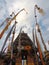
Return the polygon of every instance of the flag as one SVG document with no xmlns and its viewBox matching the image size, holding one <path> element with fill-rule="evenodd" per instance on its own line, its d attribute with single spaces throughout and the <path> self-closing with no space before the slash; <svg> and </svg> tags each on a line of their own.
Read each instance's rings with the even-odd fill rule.
<svg viewBox="0 0 49 65">
<path fill-rule="evenodd" d="M 36 64 L 37 65 L 38 65 L 38 58 L 36 50 L 35 41 L 35 36 L 34 32 L 35 33 L 33 28 L 33 47 L 35 52 Z"/>
<path fill-rule="evenodd" d="M 37 22 L 36 24 L 36 29 L 39 33 L 40 31 L 39 24 Z"/>
<path fill-rule="evenodd" d="M 36 28 L 37 30 L 40 34 L 41 39 L 44 46 L 44 49 L 47 50 L 45 43 L 43 39 L 41 31 L 38 23 L 36 23 Z"/>
<path fill-rule="evenodd" d="M 1 23 L 0 26 L 1 28 L 3 26 L 5 21 Z"/>
<path fill-rule="evenodd" d="M 9 37 L 15 25 L 15 23 L 12 27 L 5 40 L 2 48 L 1 50 L 2 52 L 4 48 Z"/>
<path fill-rule="evenodd" d="M 0 25 L 1 28 L 3 26 L 5 22 L 7 22 L 12 18 L 6 18 Z"/>
<path fill-rule="evenodd" d="M 37 37 L 36 30 L 35 32 L 36 37 L 36 41 L 38 49 L 38 50 L 40 57 L 42 64 L 43 65 L 45 65 L 45 63 L 43 59 L 43 55 L 40 47 L 40 43 Z"/>
</svg>

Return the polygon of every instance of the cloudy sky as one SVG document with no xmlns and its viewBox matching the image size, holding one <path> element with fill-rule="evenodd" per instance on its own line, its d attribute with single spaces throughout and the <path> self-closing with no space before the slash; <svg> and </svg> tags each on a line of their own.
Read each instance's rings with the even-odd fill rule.
<svg viewBox="0 0 49 65">
<path fill-rule="evenodd" d="M 48 50 L 49 50 L 49 46 L 47 42 L 48 42 L 49 38 L 49 0 L 0 0 L 0 25 L 8 16 L 9 18 L 9 15 L 13 12 L 15 12 L 15 14 L 20 10 L 23 8 L 25 8 L 28 13 L 27 15 L 23 10 L 19 15 L 18 15 L 16 19 L 18 23 L 17 22 L 16 34 L 15 35 L 17 36 L 19 32 L 21 27 L 23 27 L 23 29 L 27 34 L 28 32 L 28 34 L 32 40 L 32 30 L 35 24 L 34 11 L 34 6 L 36 3 L 39 7 L 43 8 L 43 9 L 45 13 L 45 15 L 43 16 L 38 13 L 38 10 L 37 13 L 38 18 L 37 16 L 38 22 L 39 24 L 41 29 L 44 40 Z M 6 31 L 2 38 L 0 40 L 0 51 L 2 47 L 5 40 L 6 36 L 10 29 L 12 25 L 11 23 L 11 25 L 8 29 L 8 31 Z M 0 34 L 3 29 L 5 25 L 4 23 L 4 26 L 0 28 Z M 42 43 L 41 46 L 43 49 Z"/>
</svg>

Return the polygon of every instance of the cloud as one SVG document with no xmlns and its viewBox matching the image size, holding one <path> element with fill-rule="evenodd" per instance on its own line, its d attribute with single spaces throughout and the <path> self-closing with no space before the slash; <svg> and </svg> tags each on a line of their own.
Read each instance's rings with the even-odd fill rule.
<svg viewBox="0 0 49 65">
<path fill-rule="evenodd" d="M 49 26 L 47 29 L 48 33 L 49 31 Z"/>
</svg>

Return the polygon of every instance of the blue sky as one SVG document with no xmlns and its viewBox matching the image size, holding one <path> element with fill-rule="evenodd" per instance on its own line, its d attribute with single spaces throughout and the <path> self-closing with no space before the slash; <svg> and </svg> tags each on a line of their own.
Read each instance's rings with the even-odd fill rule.
<svg viewBox="0 0 49 65">
<path fill-rule="evenodd" d="M 15 12 L 15 15 L 20 9 L 24 8 L 28 11 L 28 15 L 27 13 L 26 15 L 24 11 L 18 15 L 18 17 L 16 19 L 18 22 L 16 30 L 16 34 L 15 35 L 17 36 L 19 32 L 20 28 L 24 26 L 23 30 L 27 33 L 28 33 L 28 34 L 32 40 L 32 30 L 34 26 L 35 22 L 34 13 L 34 6 L 36 3 L 39 7 L 43 8 L 43 9 L 45 13 L 45 15 L 44 16 L 40 15 L 37 11 L 37 14 L 38 18 L 37 16 L 38 22 L 39 24 L 41 29 L 44 40 L 48 50 L 49 50 L 49 46 L 47 42 L 48 42 L 49 38 L 49 0 L 0 0 L 0 25 L 8 16 L 9 18 L 9 15 L 13 12 Z M 0 38 L 0 49 L 1 49 L 7 34 L 7 32 L 9 32 L 10 28 L 11 28 L 12 24 L 11 25 L 8 30 L 8 31 L 5 32 L 5 33 L 2 38 L 1 40 Z M 1 28 L 0 29 L 2 31 L 5 25 Z M 41 46 L 42 47 L 43 47 L 42 43 Z M 22 14 L 23 14 L 23 15 L 22 16 Z M 1 33 L 1 32 L 0 31 L 0 33 Z"/>
</svg>

